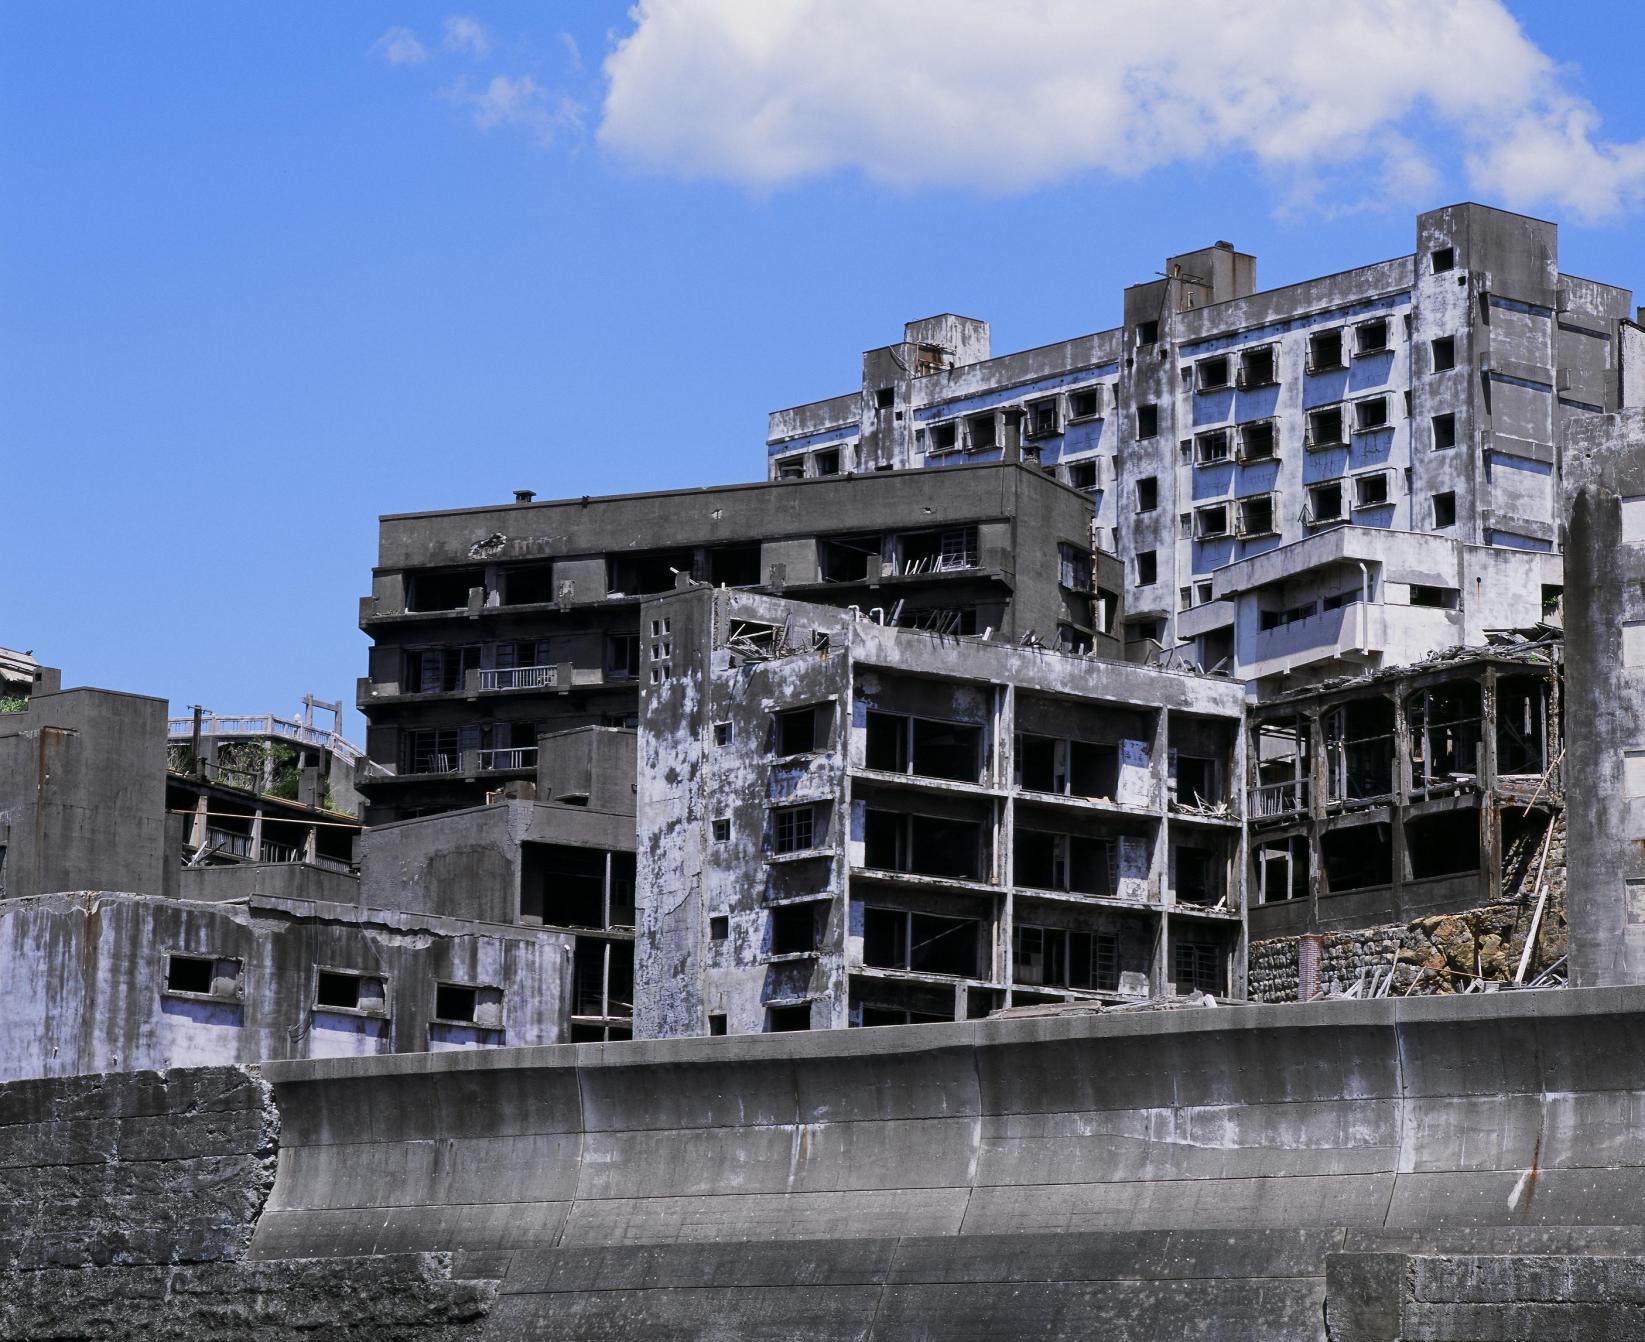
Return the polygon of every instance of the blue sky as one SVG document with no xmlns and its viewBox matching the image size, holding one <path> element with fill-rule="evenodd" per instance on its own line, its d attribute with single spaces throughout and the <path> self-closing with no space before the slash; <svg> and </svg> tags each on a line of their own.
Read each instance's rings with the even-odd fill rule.
<svg viewBox="0 0 1645 1342">
<path fill-rule="evenodd" d="M 760 478 L 765 411 L 853 388 L 861 349 L 896 338 L 902 320 L 948 309 L 991 319 L 996 352 L 1115 325 L 1122 286 L 1150 277 L 1167 255 L 1224 238 L 1257 255 L 1263 287 L 1409 251 L 1417 209 L 1477 198 L 1560 219 L 1563 269 L 1644 290 L 1645 110 L 1632 66 L 1645 26 L 1637 5 L 1295 5 L 1232 10 L 1200 0 L 1133 5 L 827 0 L 652 0 L 632 12 L 623 4 L 96 5 L 15 0 L 0 9 L 0 501 L 0 640 L 65 668 L 65 678 L 234 711 L 289 711 L 306 689 L 351 701 L 368 645 L 355 626 L 381 513 L 505 501 L 516 487 L 555 497 Z"/>
</svg>

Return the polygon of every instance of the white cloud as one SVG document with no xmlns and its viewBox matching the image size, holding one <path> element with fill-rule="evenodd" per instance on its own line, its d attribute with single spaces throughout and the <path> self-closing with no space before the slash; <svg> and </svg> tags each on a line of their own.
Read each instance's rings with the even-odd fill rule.
<svg viewBox="0 0 1645 1342">
<path fill-rule="evenodd" d="M 492 49 L 491 37 L 482 24 L 470 16 L 457 15 L 447 18 L 444 25 L 444 44 L 447 50 L 465 53 L 476 59 L 484 60 Z"/>
<path fill-rule="evenodd" d="M 846 169 L 902 188 L 959 185 L 995 192 L 1025 191 L 1090 170 L 1130 177 L 1162 165 L 1243 156 L 1325 207 L 1356 208 L 1382 193 L 1425 195 L 1442 180 L 1435 157 L 1461 159 L 1471 188 L 1511 205 L 1551 204 L 1586 218 L 1617 213 L 1645 196 L 1645 145 L 1604 143 L 1596 110 L 1566 89 L 1560 72 L 1497 0 L 1270 0 L 1234 7 L 1221 0 L 1043 0 L 1008 5 L 991 0 L 636 0 L 633 31 L 609 55 L 600 141 L 625 159 L 683 176 L 722 178 L 765 188 Z"/>
<path fill-rule="evenodd" d="M 412 29 L 397 26 L 389 28 L 372 46 L 371 53 L 379 56 L 389 64 L 420 64 L 428 58 L 428 51 Z"/>
<path fill-rule="evenodd" d="M 473 87 L 462 77 L 442 91 L 445 97 L 468 112 L 475 126 L 483 130 L 509 127 L 526 130 L 544 144 L 550 143 L 561 131 L 581 129 L 584 108 L 573 100 L 553 93 L 528 76 L 513 77 L 498 73 L 482 87 Z"/>
<path fill-rule="evenodd" d="M 574 36 L 568 32 L 561 32 L 559 36 L 566 53 L 569 68 L 574 71 L 580 71 L 583 67 L 583 61 L 580 48 Z"/>
</svg>

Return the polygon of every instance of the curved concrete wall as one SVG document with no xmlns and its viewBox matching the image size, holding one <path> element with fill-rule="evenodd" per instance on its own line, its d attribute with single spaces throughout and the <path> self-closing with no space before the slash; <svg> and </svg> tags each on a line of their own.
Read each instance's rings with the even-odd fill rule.
<svg viewBox="0 0 1645 1342">
<path fill-rule="evenodd" d="M 442 1250 L 543 1250 L 590 1246 L 1122 1231 L 1361 1227 L 1416 1240 L 1462 1226 L 1632 1226 L 1645 1218 L 1645 1053 L 1635 1043 L 1645 990 L 1632 988 L 1069 1018 L 267 1065 L 283 1118 L 277 1182 L 253 1239 L 254 1256 L 284 1257 Z"/>
</svg>

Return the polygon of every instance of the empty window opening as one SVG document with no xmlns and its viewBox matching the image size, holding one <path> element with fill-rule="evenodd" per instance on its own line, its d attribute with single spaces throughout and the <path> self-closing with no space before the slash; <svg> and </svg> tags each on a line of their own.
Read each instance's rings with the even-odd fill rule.
<svg viewBox="0 0 1645 1342">
<path fill-rule="evenodd" d="M 407 610 L 415 612 L 452 610 L 466 608 L 469 602 L 471 589 L 484 587 L 484 570 L 476 568 L 445 572 L 419 572 L 410 576 L 407 585 Z"/>
<path fill-rule="evenodd" d="M 1195 366 L 1198 389 L 1202 391 L 1219 390 L 1226 388 L 1230 380 L 1230 360 L 1224 355 L 1201 360 Z"/>
<path fill-rule="evenodd" d="M 1097 389 L 1071 392 L 1069 399 L 1069 411 L 1071 419 L 1085 419 L 1094 417 L 1099 413 L 1100 403 L 1100 395 Z"/>
<path fill-rule="evenodd" d="M 1272 346 L 1264 346 L 1259 348 L 1245 351 L 1241 354 L 1238 381 L 1239 388 L 1245 389 L 1271 385 L 1276 381 L 1275 370 L 1275 353 Z"/>
<path fill-rule="evenodd" d="M 1171 762 L 1172 804 L 1192 809 L 1216 808 L 1225 802 L 1222 761 L 1214 757 L 1192 755 L 1173 751 Z"/>
<path fill-rule="evenodd" d="M 1158 478 L 1151 476 L 1139 479 L 1136 483 L 1136 512 L 1143 513 L 1154 511 L 1158 505 Z"/>
<path fill-rule="evenodd" d="M 1155 584 L 1158 578 L 1157 565 L 1157 553 L 1153 550 L 1139 551 L 1135 557 L 1136 579 L 1139 586 L 1149 586 Z"/>
<path fill-rule="evenodd" d="M 1456 508 L 1456 496 L 1454 492 L 1448 491 L 1432 495 L 1433 526 L 1437 529 L 1455 525 L 1457 519 Z"/>
<path fill-rule="evenodd" d="M 774 907 L 770 915 L 770 946 L 772 955 L 813 954 L 819 949 L 819 905 L 807 904 Z"/>
<path fill-rule="evenodd" d="M 1407 700 L 1406 715 L 1408 726 L 1413 789 L 1428 792 L 1445 792 L 1477 781 L 1482 711 L 1480 686 L 1464 681 L 1415 692 Z"/>
<path fill-rule="evenodd" d="M 1331 709 L 1322 718 L 1327 800 L 1333 802 L 1381 799 L 1393 794 L 1396 744 L 1394 703 L 1388 698 L 1370 697 Z"/>
<path fill-rule="evenodd" d="M 714 745 L 719 746 L 727 746 L 733 742 L 733 725 L 729 722 L 714 723 L 713 732 Z"/>
<path fill-rule="evenodd" d="M 1451 337 L 1442 337 L 1431 342 L 1431 370 L 1435 373 L 1450 370 L 1456 366 L 1456 352 L 1455 339 Z"/>
<path fill-rule="evenodd" d="M 808 850 L 814 846 L 815 810 L 810 806 L 777 809 L 772 812 L 772 839 L 773 851 L 778 854 L 784 854 Z"/>
<path fill-rule="evenodd" d="M 1254 857 L 1257 902 L 1262 904 L 1283 902 L 1307 897 L 1309 864 L 1307 839 L 1298 835 L 1286 840 L 1267 843 L 1257 848 Z"/>
<path fill-rule="evenodd" d="M 1340 328 L 1312 334 L 1309 338 L 1308 347 L 1307 372 L 1314 373 L 1338 369 L 1344 367 L 1343 346 L 1343 333 Z"/>
<path fill-rule="evenodd" d="M 1222 877 L 1225 863 L 1219 854 L 1207 848 L 1182 845 L 1175 845 L 1172 855 L 1174 896 L 1178 902 L 1200 906 L 1214 906 L 1222 902 L 1224 894 Z"/>
<path fill-rule="evenodd" d="M 1454 267 L 1455 261 L 1454 248 L 1446 247 L 1433 250 L 1430 255 L 1432 273 L 1443 273 L 1449 271 Z"/>
<path fill-rule="evenodd" d="M 1307 422 L 1307 448 L 1314 449 L 1341 446 L 1344 441 L 1344 414 L 1342 405 L 1333 405 L 1309 411 Z"/>
<path fill-rule="evenodd" d="M 984 868 L 985 828 L 977 822 L 923 815 L 912 815 L 869 808 L 864 817 L 864 862 L 870 868 L 947 878 L 973 880 L 981 879 Z"/>
<path fill-rule="evenodd" d="M 729 939 L 729 915 L 711 915 L 709 919 L 709 936 L 711 941 L 722 942 Z"/>
<path fill-rule="evenodd" d="M 776 463 L 776 479 L 781 480 L 795 480 L 805 478 L 805 460 L 803 455 L 797 455 L 778 459 Z"/>
<path fill-rule="evenodd" d="M 572 1016 L 599 1019 L 631 1019 L 633 1012 L 633 942 L 579 936 L 575 941 L 573 952 Z"/>
<path fill-rule="evenodd" d="M 1239 459 L 1243 462 L 1253 462 L 1269 460 L 1275 457 L 1277 437 L 1274 423 L 1270 421 L 1259 421 L 1239 426 Z"/>
<path fill-rule="evenodd" d="M 1020 888 L 1080 893 L 1112 898 L 1119 893 L 1120 844 L 1112 838 L 1043 831 L 1019 826 L 1015 831 L 1013 857 L 1013 883 Z"/>
<path fill-rule="evenodd" d="M 1066 470 L 1067 483 L 1073 488 L 1086 492 L 1093 492 L 1097 486 L 1097 466 L 1094 460 L 1067 463 Z"/>
<path fill-rule="evenodd" d="M 1499 678 L 1497 692 L 1497 769 L 1499 776 L 1519 775 L 1540 777 L 1546 768 L 1549 703 L 1548 683 L 1536 675 Z"/>
<path fill-rule="evenodd" d="M 243 966 L 240 960 L 214 957 L 172 954 L 167 957 L 166 992 L 173 993 L 231 998 L 240 996 Z"/>
<path fill-rule="evenodd" d="M 503 1023 L 503 994 L 501 988 L 438 982 L 436 986 L 434 1015 L 437 1020 L 447 1023 L 470 1024 L 482 1029 L 501 1030 Z"/>
<path fill-rule="evenodd" d="M 1387 428 L 1390 422 L 1387 397 L 1379 396 L 1354 402 L 1355 432 L 1368 432 Z"/>
<path fill-rule="evenodd" d="M 779 756 L 785 756 L 814 753 L 819 748 L 819 742 L 826 742 L 833 705 L 824 704 L 783 711 L 774 715 L 773 750 Z"/>
<path fill-rule="evenodd" d="M 1177 992 L 1181 994 L 1197 991 L 1217 996 L 1225 993 L 1226 953 L 1218 946 L 1211 944 L 1179 942 L 1173 944 L 1173 977 Z"/>
<path fill-rule="evenodd" d="M 997 417 L 991 413 L 986 415 L 974 417 L 966 421 L 968 449 L 973 452 L 979 452 L 991 450 L 997 446 Z"/>
<path fill-rule="evenodd" d="M 1405 825 L 1405 838 L 1412 880 L 1420 880 L 1479 871 L 1480 866 L 1480 833 L 1478 812 L 1468 809 L 1408 820 Z"/>
<path fill-rule="evenodd" d="M 1039 438 L 1057 434 L 1061 428 L 1058 401 L 1053 398 L 1028 403 L 1024 428 L 1028 438 Z"/>
<path fill-rule="evenodd" d="M 1426 585 L 1412 585 L 1409 590 L 1409 605 L 1455 610 L 1460 607 L 1460 591 L 1456 589 Z"/>
<path fill-rule="evenodd" d="M 1392 879 L 1392 843 L 1388 825 L 1383 822 L 1327 831 L 1321 836 L 1320 848 L 1324 879 L 1330 893 L 1340 893 L 1348 890 L 1374 888 L 1389 885 Z"/>
<path fill-rule="evenodd" d="M 980 924 L 976 920 L 946 917 L 871 906 L 864 907 L 864 964 L 874 967 L 965 977 L 976 977 L 979 963 Z"/>
<path fill-rule="evenodd" d="M 1229 430 L 1221 429 L 1195 435 L 1194 444 L 1194 457 L 1197 464 L 1202 465 L 1220 464 L 1229 460 L 1231 453 L 1231 434 Z"/>
<path fill-rule="evenodd" d="M 1136 339 L 1138 345 L 1150 345 L 1158 343 L 1159 337 L 1159 324 L 1157 320 L 1140 321 L 1136 327 Z"/>
<path fill-rule="evenodd" d="M 317 976 L 315 1003 L 316 1007 L 349 1010 L 382 1010 L 385 1000 L 384 981 L 379 977 L 342 972 L 321 970 Z"/>
<path fill-rule="evenodd" d="M 953 451 L 958 447 L 958 426 L 955 420 L 931 425 L 928 431 L 929 452 L 938 453 Z"/>
<path fill-rule="evenodd" d="M 639 677 L 641 637 L 637 633 L 610 634 L 607 639 L 607 658 L 606 671 L 608 679 L 628 681 Z"/>
<path fill-rule="evenodd" d="M 694 571 L 695 556 L 691 550 L 675 550 L 636 554 L 608 555 L 608 590 L 611 595 L 639 595 L 660 593 L 673 590 L 679 575 L 691 576 Z"/>
<path fill-rule="evenodd" d="M 895 400 L 895 386 L 885 386 L 876 389 L 875 395 L 876 407 L 880 409 L 892 408 Z"/>
<path fill-rule="evenodd" d="M 1432 417 L 1431 424 L 1433 449 L 1452 449 L 1458 442 L 1456 416 L 1453 412 Z"/>
<path fill-rule="evenodd" d="M 813 466 L 815 475 L 819 477 L 831 476 L 839 474 L 841 469 L 841 455 L 839 449 L 830 449 L 825 451 L 819 451 L 813 455 Z"/>
<path fill-rule="evenodd" d="M 828 538 L 819 545 L 820 580 L 827 582 L 859 582 L 880 577 L 882 569 L 882 538 L 877 534 Z"/>
<path fill-rule="evenodd" d="M 775 1033 L 809 1031 L 811 1027 L 811 1006 L 808 1002 L 794 1005 L 772 1006 L 767 1007 L 767 1031 Z"/>
<path fill-rule="evenodd" d="M 717 587 L 751 587 L 761 584 L 761 553 L 759 544 L 714 547 L 706 553 L 706 577 L 710 584 Z"/>
<path fill-rule="evenodd" d="M 507 605 L 552 603 L 556 598 L 552 565 L 540 564 L 505 571 L 502 575 L 502 603 Z"/>
<path fill-rule="evenodd" d="M 1355 329 L 1355 354 L 1361 356 L 1379 354 L 1389 349 L 1389 324 L 1385 318 L 1359 324 Z"/>
<path fill-rule="evenodd" d="M 1138 406 L 1136 412 L 1136 435 L 1138 439 L 1145 439 L 1157 436 L 1159 431 L 1159 416 L 1157 403 L 1146 403 Z"/>
<path fill-rule="evenodd" d="M 1194 511 L 1194 531 L 1196 538 L 1201 540 L 1225 537 L 1229 532 L 1229 506 L 1226 502 L 1202 507 Z"/>
<path fill-rule="evenodd" d="M 1390 503 L 1389 484 L 1389 475 L 1385 472 L 1375 472 L 1354 476 L 1354 507 L 1362 509 L 1382 506 Z"/>
<path fill-rule="evenodd" d="M 1056 987 L 1073 990 L 1114 992 L 1118 989 L 1119 971 L 1118 938 L 1114 935 L 1017 923 L 1013 929 L 1013 982 L 1020 985 Z"/>
<path fill-rule="evenodd" d="M 1238 535 L 1248 538 L 1272 535 L 1278 531 L 1274 498 L 1271 494 L 1263 494 L 1239 499 L 1237 509 Z"/>
<path fill-rule="evenodd" d="M 1085 742 L 1024 733 L 1017 736 L 1017 785 L 1025 790 L 1090 798 L 1113 798 L 1118 786 L 1119 757 L 1118 746 Z"/>
<path fill-rule="evenodd" d="M 1159 643 L 1163 635 L 1163 621 L 1157 618 L 1147 619 L 1128 620 L 1125 624 L 1127 642 L 1151 641 Z"/>
<path fill-rule="evenodd" d="M 725 1013 L 708 1013 L 708 1031 L 711 1036 L 723 1036 L 727 1034 L 727 1017 Z"/>
<path fill-rule="evenodd" d="M 712 837 L 714 842 L 727 842 L 730 838 L 730 818 L 717 818 L 712 821 Z"/>
</svg>

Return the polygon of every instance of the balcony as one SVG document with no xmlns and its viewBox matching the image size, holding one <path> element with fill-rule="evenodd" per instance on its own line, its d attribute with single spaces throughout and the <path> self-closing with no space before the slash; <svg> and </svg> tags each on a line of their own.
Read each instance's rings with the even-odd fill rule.
<svg viewBox="0 0 1645 1342">
<path fill-rule="evenodd" d="M 478 767 L 481 772 L 500 772 L 535 769 L 537 765 L 538 747 L 529 747 L 505 749 L 483 749 L 472 753 L 477 756 Z"/>
<path fill-rule="evenodd" d="M 560 667 L 555 665 L 478 670 L 478 687 L 479 692 L 530 690 L 535 689 L 555 688 L 559 682 Z"/>
<path fill-rule="evenodd" d="M 1298 814 L 1305 811 L 1308 803 L 1309 783 L 1305 778 L 1260 785 L 1250 790 L 1249 799 L 1249 815 L 1252 820 L 1270 819 Z"/>
</svg>

